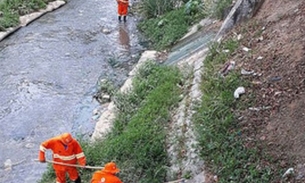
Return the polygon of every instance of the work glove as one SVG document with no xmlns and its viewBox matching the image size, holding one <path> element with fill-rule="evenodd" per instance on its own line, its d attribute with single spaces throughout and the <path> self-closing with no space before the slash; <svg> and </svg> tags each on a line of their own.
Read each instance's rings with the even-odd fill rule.
<svg viewBox="0 0 305 183">
<path fill-rule="evenodd" d="M 86 160 L 85 159 L 81 159 L 80 161 L 79 159 L 79 165 L 83 168 L 85 168 L 86 164 Z"/>
<path fill-rule="evenodd" d="M 44 163 L 47 161 L 44 159 L 39 159 L 39 162 Z"/>
<path fill-rule="evenodd" d="M 45 155 L 45 153 L 41 151 L 39 153 L 39 157 L 38 158 L 39 162 L 44 163 L 46 162 Z"/>
</svg>

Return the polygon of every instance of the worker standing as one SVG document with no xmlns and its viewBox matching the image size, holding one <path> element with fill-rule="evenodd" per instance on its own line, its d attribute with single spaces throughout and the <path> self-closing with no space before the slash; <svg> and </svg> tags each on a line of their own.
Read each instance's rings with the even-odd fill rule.
<svg viewBox="0 0 305 183">
<path fill-rule="evenodd" d="M 121 23 L 121 18 L 123 15 L 123 21 L 126 22 L 127 20 L 126 21 L 126 17 L 128 13 L 128 11 L 129 1 L 127 0 L 117 0 L 118 6 L 118 19 Z"/>
<path fill-rule="evenodd" d="M 122 183 L 122 182 L 116 175 L 120 170 L 120 168 L 119 170 L 114 162 L 110 162 L 105 165 L 105 166 L 102 170 L 94 172 L 93 176 L 90 183 Z"/>
<path fill-rule="evenodd" d="M 53 162 L 53 167 L 55 171 L 56 177 L 56 183 L 66 183 L 66 174 L 68 174 L 70 179 L 76 183 L 81 183 L 81 178 L 75 166 L 72 166 L 62 165 L 59 163 L 62 163 L 74 165 L 78 164 L 85 167 L 86 163 L 86 158 L 80 145 L 77 140 L 74 139 L 70 133 L 64 133 L 60 135 L 49 139 L 41 143 L 40 147 L 39 156 L 39 160 L 40 162 L 44 162 L 46 161 L 45 157 L 45 153 L 47 149 L 48 149 L 52 150 L 53 154 L 52 155 L 54 163 Z M 57 161 L 59 164 L 56 164 Z"/>
</svg>

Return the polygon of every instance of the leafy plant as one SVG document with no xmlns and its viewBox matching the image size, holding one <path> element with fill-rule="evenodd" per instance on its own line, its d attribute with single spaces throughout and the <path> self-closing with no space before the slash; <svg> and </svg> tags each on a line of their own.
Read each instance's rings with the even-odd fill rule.
<svg viewBox="0 0 305 183">
<path fill-rule="evenodd" d="M 0 5 L 0 9 L 3 11 L 3 15 L 4 16 L 0 17 L 0 27 L 2 27 L 4 29 L 11 27 L 12 27 L 16 26 L 19 22 L 19 17 L 16 13 L 10 12 L 10 11 L 6 9 L 1 7 L 1 3 Z"/>
<path fill-rule="evenodd" d="M 201 1 L 197 0 L 189 0 L 185 5 L 185 13 L 189 15 L 195 15 L 203 10 L 203 3 Z"/>
<path fill-rule="evenodd" d="M 214 9 L 213 12 L 213 16 L 219 19 L 222 19 L 226 17 L 224 17 L 225 11 L 226 9 L 230 7 L 230 5 L 232 5 L 233 0 L 217 0 L 217 2 L 213 4 L 216 6 L 212 9 Z"/>
<path fill-rule="evenodd" d="M 174 9 L 175 9 L 175 5 L 177 1 L 173 0 L 143 0 L 141 2 L 139 10 L 141 13 L 146 19 L 155 18 L 171 11 Z"/>
<path fill-rule="evenodd" d="M 149 19 L 139 23 L 138 27 L 144 34 L 147 38 L 153 45 L 154 48 L 158 50 L 166 49 L 172 45 L 186 33 L 191 21 L 188 16 L 184 14 L 184 9 L 178 9 L 171 11 L 171 12 L 157 18 L 153 19 Z"/>
</svg>

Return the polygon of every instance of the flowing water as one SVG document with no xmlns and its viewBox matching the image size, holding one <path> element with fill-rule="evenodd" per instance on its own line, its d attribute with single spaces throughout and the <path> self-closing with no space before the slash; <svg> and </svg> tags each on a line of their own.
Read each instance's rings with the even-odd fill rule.
<svg viewBox="0 0 305 183">
<path fill-rule="evenodd" d="M 38 182 L 48 165 L 33 161 L 38 158 L 39 145 L 44 140 L 62 132 L 70 132 L 74 135 L 86 136 L 93 132 L 96 120 L 92 116 L 93 111 L 100 106 L 92 97 L 97 90 L 98 79 L 111 79 L 117 86 L 122 85 L 143 49 L 139 44 L 139 39 L 136 29 L 136 22 L 133 17 L 128 17 L 127 23 L 118 23 L 116 11 L 117 5 L 115 0 L 72 0 L 59 9 L 43 16 L 27 26 L 20 29 L 0 43 L 0 182 L 11 183 L 18 181 L 26 183 Z M 9 161 L 13 163 L 12 170 L 5 169 L 4 163 Z"/>
</svg>

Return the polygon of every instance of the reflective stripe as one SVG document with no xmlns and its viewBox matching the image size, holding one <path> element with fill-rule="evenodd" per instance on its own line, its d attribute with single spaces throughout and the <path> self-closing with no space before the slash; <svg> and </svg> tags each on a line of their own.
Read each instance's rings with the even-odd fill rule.
<svg viewBox="0 0 305 183">
<path fill-rule="evenodd" d="M 54 156 L 54 158 L 58 158 L 65 161 L 71 160 L 75 159 L 76 156 L 74 154 L 70 156 L 62 156 L 58 154 L 54 154 L 53 158 Z"/>
<path fill-rule="evenodd" d="M 44 146 L 40 145 L 40 151 L 45 152 L 47 151 L 45 150 L 47 150 Z"/>
<path fill-rule="evenodd" d="M 76 154 L 76 158 L 78 159 L 84 157 L 85 156 L 83 152 L 82 152 L 78 154 Z"/>
</svg>

